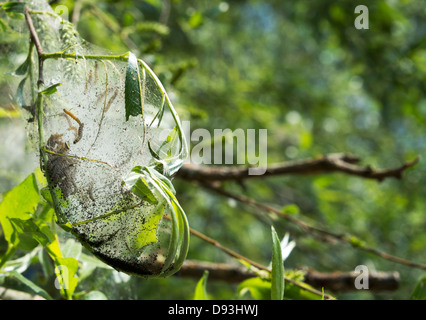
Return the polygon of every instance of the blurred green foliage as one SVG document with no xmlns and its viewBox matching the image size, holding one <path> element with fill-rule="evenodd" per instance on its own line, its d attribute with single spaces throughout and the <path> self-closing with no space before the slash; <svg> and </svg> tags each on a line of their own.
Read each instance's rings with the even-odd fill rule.
<svg viewBox="0 0 426 320">
<path fill-rule="evenodd" d="M 424 124 L 426 117 L 425 81 L 426 73 L 426 10 L 421 0 L 369 1 L 369 30 L 357 30 L 354 26 L 355 8 L 359 1 L 284 1 L 236 0 L 232 1 L 200 0 L 101 1 L 84 0 L 80 1 L 57 1 L 54 6 L 65 5 L 69 10 L 69 19 L 76 24 L 82 37 L 98 46 L 120 53 L 131 50 L 151 65 L 165 86 L 183 120 L 191 120 L 191 129 L 268 129 L 268 163 L 305 158 L 333 152 L 346 152 L 362 157 L 363 163 L 378 167 L 394 167 L 417 156 L 425 156 Z M 426 188 L 426 165 L 421 161 L 416 167 L 405 172 L 402 180 L 388 179 L 381 183 L 343 175 L 290 176 L 251 180 L 241 185 L 230 183 L 224 185 L 255 199 L 279 207 L 296 204 L 295 215 L 307 221 L 317 223 L 338 233 L 349 232 L 373 247 L 410 260 L 426 263 Z M 353 271 L 357 265 L 364 264 L 374 271 L 398 271 L 401 275 L 401 287 L 395 292 L 354 291 L 337 297 L 351 299 L 407 299 L 425 273 L 352 249 L 348 245 L 321 243 L 284 221 L 270 219 L 261 213 L 210 193 L 197 186 L 175 179 L 178 199 L 187 213 L 190 225 L 251 259 L 268 265 L 271 256 L 270 225 L 272 221 L 279 236 L 287 232 L 298 244 L 286 261 L 286 269 L 308 266 L 321 271 Z M 192 298 L 198 279 L 173 278 L 157 280 L 129 279 L 104 268 L 97 268 L 75 289 L 80 292 L 101 291 L 108 298 L 137 299 L 185 299 Z M 9 113 L 0 113 L 0 192 L 5 192 L 17 184 L 38 166 L 25 139 L 24 123 Z M 19 29 L 23 19 L 16 16 L 16 26 L 0 26 L 0 56 L 0 106 L 5 110 L 13 110 L 17 82 L 5 72 L 12 72 L 25 60 L 27 39 L 17 40 L 18 35 L 10 29 Z M 189 259 L 236 263 L 230 257 L 192 236 Z M 207 287 L 210 298 L 235 299 L 238 286 L 209 280 Z M 27 277 L 48 281 L 42 269 L 35 266 L 27 270 Z M 4 252 L 3 240 L 0 254 Z"/>
</svg>

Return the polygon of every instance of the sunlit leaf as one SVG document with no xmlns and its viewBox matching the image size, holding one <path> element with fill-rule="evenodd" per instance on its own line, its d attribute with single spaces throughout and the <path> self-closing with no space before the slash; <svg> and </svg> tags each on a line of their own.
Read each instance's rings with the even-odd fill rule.
<svg viewBox="0 0 426 320">
<path fill-rule="evenodd" d="M 9 220 L 14 230 L 12 237 L 12 243 L 14 243 L 20 248 L 24 250 L 31 250 L 35 248 L 39 244 L 46 246 L 50 241 L 48 237 L 44 234 L 33 220 L 33 219 L 22 220 L 18 218 L 10 218 Z"/>
<path fill-rule="evenodd" d="M 6 241 L 12 242 L 12 235 L 15 231 L 10 220 L 11 219 L 27 220 L 31 218 L 31 215 L 35 210 L 39 201 L 39 193 L 36 178 L 34 174 L 30 174 L 23 182 L 4 195 L 2 202 L 0 204 L 0 221 Z"/>
<path fill-rule="evenodd" d="M 76 277 L 78 266 L 78 262 L 76 259 L 69 257 L 71 258 L 55 258 L 55 273 L 57 278 L 55 282 L 56 287 L 60 289 L 62 294 L 68 299 L 72 299 L 72 296 L 76 287 L 78 283 L 78 278 Z"/>
<path fill-rule="evenodd" d="M 202 278 L 199 280 L 196 286 L 194 294 L 193 300 L 208 300 L 207 290 L 206 288 L 209 271 L 204 271 Z"/>
<path fill-rule="evenodd" d="M 57 83 L 53 85 L 52 85 L 45 89 L 40 92 L 46 95 L 50 95 L 56 92 L 57 92 L 57 87 L 61 85 L 61 83 Z"/>
<path fill-rule="evenodd" d="M 271 282 L 257 277 L 253 277 L 255 278 L 250 278 L 240 283 L 236 291 L 242 296 L 248 291 L 254 299 L 259 300 L 271 300 Z"/>
</svg>

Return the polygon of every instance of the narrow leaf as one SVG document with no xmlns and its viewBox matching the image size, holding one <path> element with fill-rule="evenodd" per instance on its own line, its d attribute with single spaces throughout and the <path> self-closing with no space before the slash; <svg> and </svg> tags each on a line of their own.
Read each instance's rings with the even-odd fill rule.
<svg viewBox="0 0 426 320">
<path fill-rule="evenodd" d="M 58 84 L 55 84 L 51 86 L 50 86 L 42 91 L 40 92 L 46 95 L 50 95 L 56 92 L 57 92 L 57 87 L 61 85 L 61 83 L 56 83 Z"/>
<path fill-rule="evenodd" d="M 36 294 L 48 300 L 53 300 L 51 296 L 43 289 L 38 286 L 34 283 L 22 275 L 15 271 L 11 271 L 10 270 L 9 275 L 13 277 L 28 287 Z"/>
<path fill-rule="evenodd" d="M 282 300 L 284 296 L 284 268 L 280 243 L 280 241 L 273 226 L 271 226 L 273 244 L 272 261 L 271 289 L 271 300 Z"/>
<path fill-rule="evenodd" d="M 27 74 L 29 68 L 31 56 L 28 56 L 26 60 L 18 67 L 14 73 L 14 74 L 18 76 L 22 76 L 26 74 Z"/>
<path fill-rule="evenodd" d="M 138 62 L 136 57 L 133 53 L 129 52 L 127 70 L 126 68 L 125 89 L 125 105 L 126 121 L 128 121 L 130 116 L 138 116 L 139 114 L 143 114 L 143 92 L 139 73 Z"/>
</svg>

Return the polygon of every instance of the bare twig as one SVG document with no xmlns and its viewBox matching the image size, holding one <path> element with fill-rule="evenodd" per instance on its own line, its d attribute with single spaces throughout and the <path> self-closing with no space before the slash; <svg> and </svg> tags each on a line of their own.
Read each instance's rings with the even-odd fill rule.
<svg viewBox="0 0 426 320">
<path fill-rule="evenodd" d="M 29 13 L 29 8 L 25 7 L 24 15 L 29 29 L 30 35 L 32 40 L 35 45 L 37 51 L 39 66 L 38 85 L 43 84 L 43 50 L 40 43 L 37 33 L 36 33 L 32 19 Z"/>
<path fill-rule="evenodd" d="M 240 266 L 236 266 L 224 263 L 217 263 L 211 262 L 190 260 L 186 260 L 183 264 L 181 268 L 176 274 L 176 276 L 187 277 L 199 278 L 203 275 L 204 271 L 209 271 L 209 279 L 214 280 L 218 280 L 225 281 L 231 283 L 239 283 L 249 278 L 256 277 L 257 275 L 255 272 L 251 271 L 246 268 Z"/>
<path fill-rule="evenodd" d="M 249 269 L 224 263 L 217 263 L 204 261 L 186 260 L 176 276 L 200 278 L 206 269 L 209 273 L 209 279 L 224 281 L 231 283 L 239 283 L 247 279 L 258 276 L 257 274 Z M 303 269 L 304 275 L 304 282 L 314 287 L 319 289 L 323 288 L 332 292 L 339 292 L 356 290 L 354 285 L 357 274 L 353 272 L 342 272 L 338 271 L 330 273 L 320 272 L 309 268 Z M 368 277 L 369 289 L 374 291 L 395 290 L 398 288 L 400 281 L 399 272 L 369 272 Z"/>
<path fill-rule="evenodd" d="M 196 236 L 206 242 L 211 244 L 224 252 L 234 258 L 245 262 L 260 270 L 264 270 L 271 274 L 271 269 L 245 257 L 237 253 L 222 245 L 216 240 L 209 237 L 191 228 L 190 227 L 190 231 L 192 235 Z M 334 299 L 336 298 L 328 294 L 323 293 L 315 289 L 304 286 L 296 281 L 285 276 L 284 275 L 284 279 L 290 283 L 302 289 L 317 295 L 322 296 L 326 299 Z M 170 219 L 170 217 L 165 214 L 166 219 Z"/>
<path fill-rule="evenodd" d="M 184 164 L 176 176 L 185 180 L 206 181 L 219 181 L 242 180 L 252 178 L 262 178 L 279 175 L 308 175 L 339 172 L 355 176 L 382 181 L 387 178 L 395 178 L 400 179 L 404 171 L 418 163 L 421 158 L 418 157 L 411 161 L 405 163 L 399 167 L 390 169 L 374 169 L 370 166 L 363 167 L 355 164 L 360 161 L 359 157 L 339 153 L 322 156 L 318 158 L 285 162 L 283 163 L 269 165 L 265 170 L 264 175 L 249 175 L 249 167 L 243 166 L 228 166 L 224 167 L 212 166 L 208 167 L 191 164 Z"/>
</svg>

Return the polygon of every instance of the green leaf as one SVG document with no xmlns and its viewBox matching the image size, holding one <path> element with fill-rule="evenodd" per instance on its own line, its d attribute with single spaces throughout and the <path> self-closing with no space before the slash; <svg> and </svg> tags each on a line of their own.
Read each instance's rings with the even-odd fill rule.
<svg viewBox="0 0 426 320">
<path fill-rule="evenodd" d="M 201 278 L 198 282 L 195 289 L 193 300 L 208 300 L 208 297 L 206 288 L 207 280 L 209 272 L 206 270 L 205 270 L 202 277 Z"/>
<path fill-rule="evenodd" d="M 410 297 L 410 300 L 426 300 L 426 277 L 423 277 L 417 284 Z"/>
<path fill-rule="evenodd" d="M 61 83 L 56 83 L 58 84 L 55 84 L 41 91 L 40 93 L 47 95 L 50 95 L 56 92 L 57 92 L 57 87 L 61 85 Z"/>
<path fill-rule="evenodd" d="M 129 245 L 131 249 L 137 250 L 149 244 L 158 242 L 157 234 L 157 230 L 165 209 L 165 203 L 160 203 L 153 211 L 153 213 L 146 217 L 144 223 L 134 227 L 137 231 L 137 235 L 136 238 L 131 238 L 134 239 Z"/>
<path fill-rule="evenodd" d="M 29 220 L 35 211 L 39 200 L 39 193 L 35 174 L 30 174 L 23 182 L 4 195 L 4 197 L 0 205 L 0 221 L 6 241 L 12 242 L 12 236 L 15 231 L 10 220 L 11 219 Z"/>
<path fill-rule="evenodd" d="M 282 208 L 281 211 L 282 212 L 286 214 L 296 215 L 299 214 L 300 210 L 298 206 L 294 204 L 289 204 L 291 205 L 287 205 Z"/>
<path fill-rule="evenodd" d="M 295 300 L 320 300 L 323 298 L 322 297 L 318 295 L 293 284 L 288 282 L 285 282 L 285 293 L 286 299 Z M 305 283 L 299 282 L 298 283 L 299 285 L 308 289 L 313 289 L 313 288 Z"/>
<path fill-rule="evenodd" d="M 24 14 L 24 11 L 26 3 L 24 2 L 5 2 L 7 3 L 2 4 L 2 8 L 7 12 L 11 12 Z"/>
<path fill-rule="evenodd" d="M 31 58 L 29 55 L 24 62 L 18 67 L 14 73 L 14 74 L 18 76 L 22 76 L 26 74 L 27 74 L 29 67 L 31 59 Z"/>
<path fill-rule="evenodd" d="M 4 20 L 0 18 L 0 27 L 2 31 L 6 31 L 8 29 L 8 25 L 3 21 Z"/>
<path fill-rule="evenodd" d="M 142 199 L 150 203 L 151 204 L 156 204 L 159 202 L 158 201 L 155 196 L 152 192 L 147 182 L 143 176 L 140 176 L 132 188 L 131 191 L 136 195 Z"/>
<path fill-rule="evenodd" d="M 158 276 L 165 277 L 175 273 L 181 266 L 187 254 L 189 246 L 189 225 L 185 213 L 181 207 L 175 196 L 175 191 L 169 179 L 168 179 L 151 167 L 136 166 L 128 176 L 121 183 L 131 190 L 139 179 L 143 177 L 144 184 L 149 187 L 150 191 L 158 201 L 158 206 L 154 209 L 155 215 L 145 222 L 140 227 L 142 232 L 146 233 L 148 232 L 152 233 L 152 239 L 156 241 L 156 234 L 154 239 L 154 233 L 162 216 L 162 211 L 167 205 L 170 210 L 172 226 L 171 229 L 170 241 L 167 256 L 161 272 Z M 136 240 L 139 244 L 148 243 L 147 236 L 142 236 Z M 146 197 L 147 192 L 141 194 Z"/>
<path fill-rule="evenodd" d="M 150 179 L 154 188 L 156 189 L 166 202 L 170 209 L 172 225 L 170 241 L 168 252 L 168 255 L 164 263 L 161 275 L 165 277 L 173 274 L 180 268 L 184 261 L 188 252 L 190 235 L 188 220 L 184 211 L 175 196 L 175 191 L 173 187 L 170 187 L 171 183 L 168 179 L 150 167 L 144 167 L 144 169 L 148 174 L 146 177 Z M 172 267 L 170 267 L 173 261 Z"/>
<path fill-rule="evenodd" d="M 361 248 L 365 246 L 365 242 L 355 236 L 350 236 L 346 238 L 350 243 L 351 245 L 355 247 L 359 247 Z"/>
<path fill-rule="evenodd" d="M 195 28 L 201 25 L 203 21 L 203 15 L 199 12 L 195 12 L 190 18 L 188 22 L 191 27 L 194 28 Z"/>
<path fill-rule="evenodd" d="M 12 242 L 16 245 L 21 249 L 26 250 L 31 250 L 35 248 L 39 244 L 46 246 L 50 241 L 48 237 L 42 232 L 33 219 L 24 220 L 17 218 L 10 218 L 9 220 L 15 232 L 12 236 Z"/>
<path fill-rule="evenodd" d="M 138 62 L 136 57 L 133 53 L 129 52 L 128 58 L 128 62 L 126 71 L 125 86 L 125 105 L 126 121 L 128 121 L 130 116 L 138 116 L 139 114 L 143 115 L 143 107 L 145 80 L 144 76 L 142 85 L 139 72 Z M 145 75 L 144 68 L 143 70 L 143 75 Z"/>
<path fill-rule="evenodd" d="M 53 207 L 54 205 L 50 190 L 49 189 L 48 187 L 47 187 L 40 190 L 40 194 L 45 201 L 51 206 Z"/>
<path fill-rule="evenodd" d="M 237 289 L 237 291 L 241 297 L 243 295 L 248 291 L 254 299 L 259 300 L 271 300 L 271 282 L 263 279 L 259 277 L 253 277 L 255 278 L 250 278 L 240 283 Z"/>
<path fill-rule="evenodd" d="M 36 294 L 48 300 L 53 300 L 51 296 L 43 289 L 38 286 L 34 283 L 22 275 L 15 271 L 11 271 L 10 270 L 9 275 L 13 277 L 28 287 Z"/>
<path fill-rule="evenodd" d="M 78 278 L 74 277 L 77 273 L 78 265 L 78 261 L 73 258 L 63 258 L 57 257 L 55 260 L 55 273 L 57 278 L 55 282 L 55 285 L 60 288 L 62 295 L 69 300 L 71 300 L 76 287 L 78 283 Z"/>
<path fill-rule="evenodd" d="M 284 267 L 282 257 L 282 252 L 281 248 L 280 241 L 273 226 L 271 226 L 273 244 L 272 261 L 271 287 L 271 300 L 282 300 L 284 296 Z"/>
</svg>

